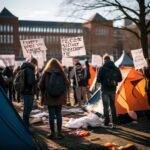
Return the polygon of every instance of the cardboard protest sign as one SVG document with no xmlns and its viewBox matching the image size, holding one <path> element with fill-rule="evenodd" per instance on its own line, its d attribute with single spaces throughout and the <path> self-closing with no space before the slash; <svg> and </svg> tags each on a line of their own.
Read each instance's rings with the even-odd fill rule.
<svg viewBox="0 0 150 150">
<path fill-rule="evenodd" d="M 73 65 L 73 58 L 71 58 L 63 57 L 62 60 L 62 65 L 68 67 L 72 67 Z"/>
<path fill-rule="evenodd" d="M 0 61 L 0 66 L 1 68 L 5 68 L 6 66 L 3 60 L 1 58 Z"/>
<path fill-rule="evenodd" d="M 102 66 L 103 58 L 99 55 L 92 55 L 92 65 L 96 67 L 98 67 Z"/>
<path fill-rule="evenodd" d="M 135 50 L 131 50 L 131 53 L 132 55 L 135 68 L 136 69 L 140 69 L 146 66 L 147 66 L 147 64 L 143 54 L 143 50 L 141 49 L 137 49 Z"/>
<path fill-rule="evenodd" d="M 29 58 L 33 57 L 40 61 L 38 61 L 39 67 L 43 67 L 41 66 L 44 65 L 44 61 L 46 61 L 46 51 L 47 49 L 44 43 L 44 41 L 41 37 L 40 39 L 36 39 L 20 40 L 20 41 L 22 48 L 24 57 L 27 58 Z"/>
<path fill-rule="evenodd" d="M 81 36 L 77 37 L 63 38 L 61 38 L 61 42 L 62 56 L 64 57 L 68 57 L 81 56 L 86 55 L 85 47 L 84 44 L 83 37 Z"/>
<path fill-rule="evenodd" d="M 4 61 L 2 62 L 6 65 L 4 66 L 14 66 L 15 64 L 15 55 L 11 55 L 13 54 L 9 55 L 0 55 L 0 59 Z"/>
</svg>

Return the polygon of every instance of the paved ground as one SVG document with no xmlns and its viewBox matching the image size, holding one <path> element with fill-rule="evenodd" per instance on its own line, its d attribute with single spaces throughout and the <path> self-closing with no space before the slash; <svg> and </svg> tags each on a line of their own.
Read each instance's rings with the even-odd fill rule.
<svg viewBox="0 0 150 150">
<path fill-rule="evenodd" d="M 107 148 L 103 146 L 107 143 L 115 143 L 117 148 L 121 146 L 124 146 L 128 144 L 133 144 L 135 147 L 130 148 L 130 150 L 138 149 L 141 150 L 149 150 L 150 148 L 150 121 L 145 118 L 140 118 L 137 123 L 132 123 L 121 125 L 116 129 L 107 129 L 100 127 L 94 128 L 90 128 L 86 129 L 90 132 L 90 135 L 85 137 L 80 137 L 75 135 L 74 130 L 68 129 L 63 127 L 63 131 L 65 136 L 65 138 L 61 140 L 50 140 L 46 138 L 46 136 L 49 131 L 49 126 L 47 123 L 43 125 L 43 122 L 39 122 L 32 125 L 30 130 L 40 142 L 42 146 L 44 150 L 48 149 L 53 150 L 82 150 L 103 150 L 107 149 Z M 75 118 L 80 116 L 84 116 L 86 114 L 79 114 L 77 115 L 72 113 L 69 115 L 65 115 L 64 120 L 64 121 L 70 118 L 70 117 L 74 117 Z M 21 114 L 22 113 L 21 109 L 18 109 L 19 107 L 20 106 L 15 107 L 17 108 L 20 113 Z"/>
<path fill-rule="evenodd" d="M 48 140 L 46 137 L 47 132 L 48 134 L 49 129 L 48 125 L 36 125 L 32 126 L 32 131 L 35 135 L 39 137 L 44 141 L 46 142 L 48 150 L 49 149 L 71 149 L 69 150 L 78 149 L 85 149 L 89 150 L 100 149 L 105 149 L 103 146 L 107 143 L 114 143 L 117 145 L 116 147 L 124 146 L 130 143 L 134 144 L 134 145 L 140 149 L 146 150 L 150 150 L 150 122 L 149 122 L 145 120 L 141 120 L 136 124 L 131 123 L 129 124 L 118 126 L 118 128 L 116 129 L 106 129 L 98 127 L 99 128 L 89 128 L 88 130 L 90 131 L 90 135 L 86 137 L 79 137 L 74 134 L 73 135 L 73 130 L 65 129 L 64 127 L 64 132 L 65 138 L 62 140 Z"/>
</svg>

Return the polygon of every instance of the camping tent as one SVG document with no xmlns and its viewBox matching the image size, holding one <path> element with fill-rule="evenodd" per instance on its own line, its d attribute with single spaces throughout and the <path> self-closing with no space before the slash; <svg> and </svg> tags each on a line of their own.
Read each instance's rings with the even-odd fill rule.
<svg viewBox="0 0 150 150">
<path fill-rule="evenodd" d="M 146 81 L 142 73 L 138 71 L 137 72 L 134 68 L 128 67 L 122 67 L 124 68 L 120 68 L 123 76 L 123 81 L 118 85 L 116 95 L 116 108 L 117 114 L 124 114 L 128 113 L 132 111 L 137 111 L 146 110 L 150 109 L 150 107 L 148 103 L 148 100 L 147 95 L 145 91 L 145 87 Z M 103 108 L 101 99 L 100 90 L 97 90 L 94 94 L 89 101 L 89 102 L 87 105 L 87 109 L 91 111 L 93 110 L 101 113 Z"/>
<path fill-rule="evenodd" d="M 34 150 L 36 149 L 36 145 L 31 135 L 27 129 L 24 126 L 20 117 L 16 111 L 13 106 L 9 101 L 9 100 L 6 95 L 2 88 L 0 86 L 0 149 L 3 150 L 17 149 L 24 150 Z"/>
<path fill-rule="evenodd" d="M 123 51 L 122 55 L 120 57 L 115 63 L 115 64 L 117 67 L 124 66 L 134 66 L 132 59 L 124 52 L 126 51 Z"/>
<path fill-rule="evenodd" d="M 116 104 L 117 112 L 120 114 L 124 114 L 130 111 L 137 111 L 146 110 L 150 109 L 150 107 L 148 103 L 148 100 L 147 95 L 145 91 L 145 87 L 146 81 L 142 73 L 138 71 L 137 71 L 133 68 L 121 68 L 121 70 L 122 74 L 126 73 L 124 80 L 122 81 L 118 87 L 118 89 L 116 95 Z"/>
</svg>

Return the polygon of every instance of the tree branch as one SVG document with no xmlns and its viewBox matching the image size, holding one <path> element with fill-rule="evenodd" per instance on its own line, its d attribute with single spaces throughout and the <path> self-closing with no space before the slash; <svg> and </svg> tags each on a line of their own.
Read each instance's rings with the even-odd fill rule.
<svg viewBox="0 0 150 150">
<path fill-rule="evenodd" d="M 120 29 L 128 31 L 132 33 L 139 39 L 141 39 L 141 38 L 138 33 L 126 27 L 122 28 L 120 28 Z"/>
</svg>

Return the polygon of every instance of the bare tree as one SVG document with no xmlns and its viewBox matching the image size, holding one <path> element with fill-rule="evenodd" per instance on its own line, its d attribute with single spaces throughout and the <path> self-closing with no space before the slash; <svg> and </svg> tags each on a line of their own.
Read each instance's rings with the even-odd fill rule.
<svg viewBox="0 0 150 150">
<path fill-rule="evenodd" d="M 145 58 L 148 58 L 148 34 L 150 34 L 150 0 L 91 0 L 87 1 L 81 0 L 64 0 L 63 5 L 69 6 L 73 12 L 74 13 L 77 11 L 82 11 L 98 9 L 104 9 L 109 13 L 113 14 L 114 18 L 112 19 L 117 20 L 129 19 L 137 26 L 137 28 L 139 31 L 139 33 L 136 31 L 130 28 L 126 27 L 122 28 L 132 33 L 139 39 L 140 39 L 141 45 Z"/>
</svg>

